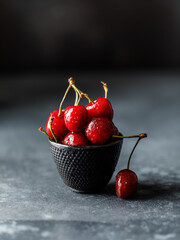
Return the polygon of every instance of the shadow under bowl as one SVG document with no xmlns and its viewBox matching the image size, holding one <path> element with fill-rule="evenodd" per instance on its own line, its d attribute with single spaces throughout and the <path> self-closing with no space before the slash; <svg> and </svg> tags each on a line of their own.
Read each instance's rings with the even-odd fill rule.
<svg viewBox="0 0 180 240">
<path fill-rule="evenodd" d="M 110 180 L 112 176 L 118 161 L 122 147 L 123 139 L 119 139 L 115 141 L 108 144 L 103 145 L 81 146 L 73 146 L 60 144 L 49 140 L 50 145 L 50 149 L 59 173 L 64 183 L 74 191 L 81 193 L 90 193 L 97 192 L 103 189 L 107 185 Z"/>
</svg>

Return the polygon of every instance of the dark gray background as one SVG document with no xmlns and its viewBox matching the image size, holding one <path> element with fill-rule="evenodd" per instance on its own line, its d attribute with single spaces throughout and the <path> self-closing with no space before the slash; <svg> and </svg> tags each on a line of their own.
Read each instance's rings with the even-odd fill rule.
<svg viewBox="0 0 180 240">
<path fill-rule="evenodd" d="M 179 67 L 180 61 L 180 52 L 179 48 L 180 36 L 180 4 L 179 0 L 155 0 L 147 1 L 141 0 L 133 1 L 135 0 L 120 1 L 116 0 L 110 1 L 106 0 L 102 1 L 78 0 L 60 0 L 33 0 L 29 1 L 19 0 L 15 1 L 9 0 L 0 0 L 0 67 L 4 69 L 31 68 L 49 68 L 78 67 L 82 68 L 95 67 L 97 68 L 110 67 Z"/>
</svg>

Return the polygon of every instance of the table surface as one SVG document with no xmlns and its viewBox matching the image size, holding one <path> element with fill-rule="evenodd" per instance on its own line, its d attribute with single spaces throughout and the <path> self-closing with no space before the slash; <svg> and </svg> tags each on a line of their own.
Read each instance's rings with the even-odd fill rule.
<svg viewBox="0 0 180 240">
<path fill-rule="evenodd" d="M 47 138 L 37 131 L 38 127 L 45 126 L 46 119 L 51 111 L 58 108 L 59 104 L 67 85 L 67 73 L 48 73 L 24 74 L 12 76 L 1 76 L 0 103 L 0 240 L 14 240 L 70 239 L 87 240 L 94 239 L 113 240 L 118 239 L 147 240 L 178 239 L 180 235 L 180 144 L 180 88 L 179 73 L 169 72 L 81 72 L 73 71 L 78 87 L 89 93 L 94 99 L 103 95 L 103 90 L 99 81 L 103 80 L 109 84 L 109 97 L 114 109 L 114 122 L 120 131 L 126 136 L 143 132 L 148 132 L 148 138 L 141 141 L 134 154 L 131 164 L 131 169 L 137 173 L 139 181 L 138 191 L 132 199 L 124 200 L 117 197 L 114 190 L 115 177 L 118 171 L 126 167 L 127 161 L 136 139 L 128 139 L 124 140 L 122 151 L 114 174 L 106 189 L 96 194 L 79 194 L 71 191 L 62 181 L 59 176 L 51 155 Z M 65 105 L 73 104 L 75 98 L 72 91 L 68 96 Z M 83 99 L 83 104 L 87 103 Z"/>
</svg>

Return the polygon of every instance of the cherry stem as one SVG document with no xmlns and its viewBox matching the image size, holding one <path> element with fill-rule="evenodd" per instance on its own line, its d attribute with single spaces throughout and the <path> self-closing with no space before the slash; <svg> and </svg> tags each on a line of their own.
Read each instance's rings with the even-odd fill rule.
<svg viewBox="0 0 180 240">
<path fill-rule="evenodd" d="M 58 142 L 52 129 L 52 125 L 54 118 L 51 114 L 51 116 L 49 122 L 49 127 L 54 139 L 56 142 L 57 143 Z"/>
<path fill-rule="evenodd" d="M 108 96 L 108 88 L 107 84 L 102 81 L 100 82 L 104 85 L 103 86 L 105 93 L 105 97 L 107 100 Z"/>
<path fill-rule="evenodd" d="M 50 136 L 48 134 L 41 126 L 39 129 L 38 127 L 38 130 L 46 135 L 52 140 L 54 139 Z"/>
<path fill-rule="evenodd" d="M 72 86 L 70 83 L 66 91 L 60 104 L 59 109 L 58 117 L 62 116 L 61 115 L 62 110 L 62 106 L 69 91 Z"/>
<path fill-rule="evenodd" d="M 92 99 L 86 94 L 84 93 L 79 89 L 75 86 L 75 82 L 73 78 L 72 77 L 68 79 L 69 84 L 72 86 L 74 90 L 78 92 L 78 93 L 81 98 L 81 94 L 83 94 L 83 96 L 87 98 L 89 101 L 90 102 L 94 103 Z"/>
<path fill-rule="evenodd" d="M 80 101 L 84 96 L 84 94 L 82 92 L 79 97 L 78 104 L 77 104 L 78 106 Z"/>
<path fill-rule="evenodd" d="M 127 165 L 127 169 L 129 169 L 130 165 L 131 158 L 135 149 L 137 146 L 141 139 L 147 137 L 147 134 L 145 133 L 141 133 L 140 135 L 139 133 L 139 137 L 134 146 L 129 157 L 128 164 Z"/>
<path fill-rule="evenodd" d="M 78 106 L 80 100 L 79 95 L 77 91 L 75 91 L 76 96 L 74 106 Z"/>
<path fill-rule="evenodd" d="M 147 137 L 147 134 L 146 133 L 142 133 L 138 135 L 126 136 L 113 135 L 112 137 L 124 139 L 122 138 L 140 138 L 141 139 Z"/>
<path fill-rule="evenodd" d="M 138 144 L 141 139 L 147 137 L 147 134 L 146 133 L 142 133 L 138 135 L 128 136 L 121 136 L 113 135 L 113 137 L 122 138 L 120 139 L 125 138 L 134 138 L 138 137 L 138 141 L 137 139 L 136 143 L 133 148 L 129 157 L 128 164 L 127 165 L 127 169 L 129 169 L 130 165 L 131 158 L 135 149 L 136 148 Z"/>
<path fill-rule="evenodd" d="M 112 137 L 124 139 L 122 138 L 139 138 L 139 135 L 126 136 L 122 136 L 114 135 Z"/>
<path fill-rule="evenodd" d="M 142 138 L 138 138 L 138 141 L 137 139 L 136 143 L 133 148 L 129 157 L 128 164 L 127 165 L 127 169 L 129 169 L 130 165 L 131 158 L 134 151 L 136 147 L 141 139 Z"/>
</svg>

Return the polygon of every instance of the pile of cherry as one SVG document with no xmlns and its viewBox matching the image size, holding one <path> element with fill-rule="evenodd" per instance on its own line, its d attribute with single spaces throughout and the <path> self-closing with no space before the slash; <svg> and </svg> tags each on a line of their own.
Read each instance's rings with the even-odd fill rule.
<svg viewBox="0 0 180 240">
<path fill-rule="evenodd" d="M 108 95 L 108 88 L 106 83 L 102 82 L 105 93 L 105 97 L 100 97 L 93 101 L 89 96 L 76 87 L 75 82 L 73 78 L 68 78 L 69 85 L 60 104 L 59 109 L 52 112 L 49 116 L 47 120 L 46 127 L 46 132 L 41 126 L 39 130 L 48 136 L 50 140 L 62 144 L 76 146 L 99 145 L 106 144 L 112 142 L 118 138 L 132 138 L 137 137 L 138 139 L 130 155 L 127 168 L 119 172 L 116 177 L 116 192 L 118 196 L 122 198 L 126 198 L 132 196 L 136 192 L 137 186 L 137 176 L 133 171 L 129 170 L 130 160 L 133 153 L 138 143 L 142 138 L 147 137 L 147 134 L 142 134 L 130 136 L 119 136 L 119 132 L 117 128 L 112 121 L 113 117 L 113 109 L 111 104 L 109 100 L 107 99 Z M 74 106 L 69 106 L 62 110 L 62 106 L 68 93 L 71 88 L 73 88 L 76 94 Z M 85 106 L 79 105 L 80 101 L 84 97 L 88 99 L 89 103 Z"/>
</svg>

